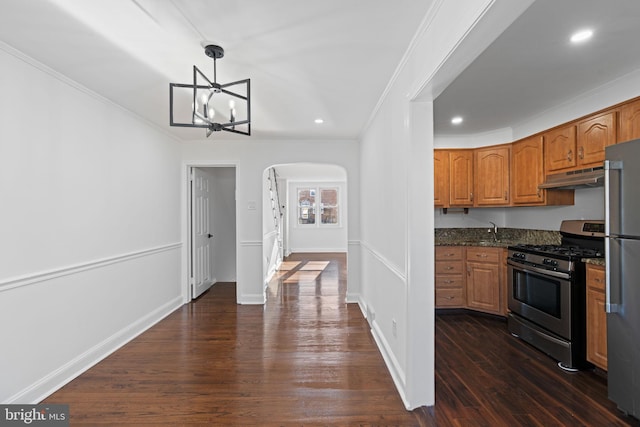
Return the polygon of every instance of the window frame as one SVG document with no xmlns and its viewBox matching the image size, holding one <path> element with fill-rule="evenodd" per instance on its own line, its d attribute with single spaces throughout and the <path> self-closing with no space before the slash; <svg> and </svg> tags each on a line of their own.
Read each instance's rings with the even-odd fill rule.
<svg viewBox="0 0 640 427">
<path fill-rule="evenodd" d="M 295 220 L 295 227 L 304 228 L 337 228 L 342 227 L 342 193 L 340 183 L 330 182 L 319 182 L 315 183 L 307 182 L 294 182 L 292 186 L 293 190 L 292 193 L 296 199 L 294 203 L 296 219 Z M 308 190 L 314 193 L 314 207 L 315 223 L 300 223 L 301 208 L 300 199 L 300 191 Z M 336 223 L 322 223 L 322 190 L 335 190 L 336 194 L 336 204 L 328 206 L 336 209 Z"/>
</svg>

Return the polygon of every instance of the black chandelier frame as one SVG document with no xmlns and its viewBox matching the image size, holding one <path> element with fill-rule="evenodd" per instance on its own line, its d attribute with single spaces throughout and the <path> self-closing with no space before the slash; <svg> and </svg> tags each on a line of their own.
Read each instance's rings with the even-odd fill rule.
<svg viewBox="0 0 640 427">
<path fill-rule="evenodd" d="M 213 82 L 199 69 L 194 64 L 193 69 L 193 84 L 170 83 L 170 126 L 196 128 L 203 128 L 207 130 L 206 136 L 209 137 L 213 132 L 224 131 L 251 136 L 251 108 L 250 79 L 244 79 L 224 84 L 221 84 L 216 81 L 217 74 L 216 65 L 216 60 L 224 56 L 224 52 L 221 47 L 213 45 L 209 45 L 205 47 L 205 54 L 214 59 L 214 77 Z M 232 112 L 228 121 L 224 123 L 208 123 L 196 113 L 197 97 L 198 90 L 207 90 L 213 93 L 214 97 L 217 93 L 222 93 L 243 101 L 246 106 L 245 116 L 247 118 L 243 120 L 236 120 Z M 177 122 L 174 118 L 174 88 L 182 88 L 191 89 L 192 93 L 192 103 L 191 122 Z M 244 85 L 244 95 L 230 90 L 230 88 Z M 236 126 L 246 125 L 246 131 L 237 129 Z M 207 84 L 198 84 L 198 76 L 204 80 Z"/>
</svg>

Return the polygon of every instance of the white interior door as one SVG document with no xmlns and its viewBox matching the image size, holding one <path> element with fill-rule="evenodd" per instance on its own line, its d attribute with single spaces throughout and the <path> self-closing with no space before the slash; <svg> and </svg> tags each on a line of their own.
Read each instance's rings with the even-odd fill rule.
<svg viewBox="0 0 640 427">
<path fill-rule="evenodd" d="M 192 168 L 191 199 L 192 225 L 191 229 L 192 233 L 192 264 L 191 295 L 192 299 L 196 298 L 213 285 L 212 258 L 211 252 L 213 236 L 210 229 L 211 219 L 210 217 L 211 179 L 203 170 L 196 168 Z"/>
</svg>

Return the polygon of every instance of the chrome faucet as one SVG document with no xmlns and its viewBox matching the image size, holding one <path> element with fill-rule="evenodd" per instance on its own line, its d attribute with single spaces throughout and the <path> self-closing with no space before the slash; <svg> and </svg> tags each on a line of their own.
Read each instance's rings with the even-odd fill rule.
<svg viewBox="0 0 640 427">
<path fill-rule="evenodd" d="M 495 242 L 499 241 L 498 240 L 497 235 L 498 229 L 497 225 L 493 222 L 489 221 L 489 223 L 494 227 L 491 229 L 492 228 L 488 229 L 489 234 L 490 233 L 493 233 L 493 237 Z"/>
</svg>

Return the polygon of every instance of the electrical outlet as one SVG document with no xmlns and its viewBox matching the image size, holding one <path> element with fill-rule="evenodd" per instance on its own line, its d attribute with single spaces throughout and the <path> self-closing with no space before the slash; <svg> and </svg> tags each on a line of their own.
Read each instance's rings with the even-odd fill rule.
<svg viewBox="0 0 640 427">
<path fill-rule="evenodd" d="M 397 323 L 395 319 L 392 319 L 392 335 L 397 338 Z"/>
</svg>

